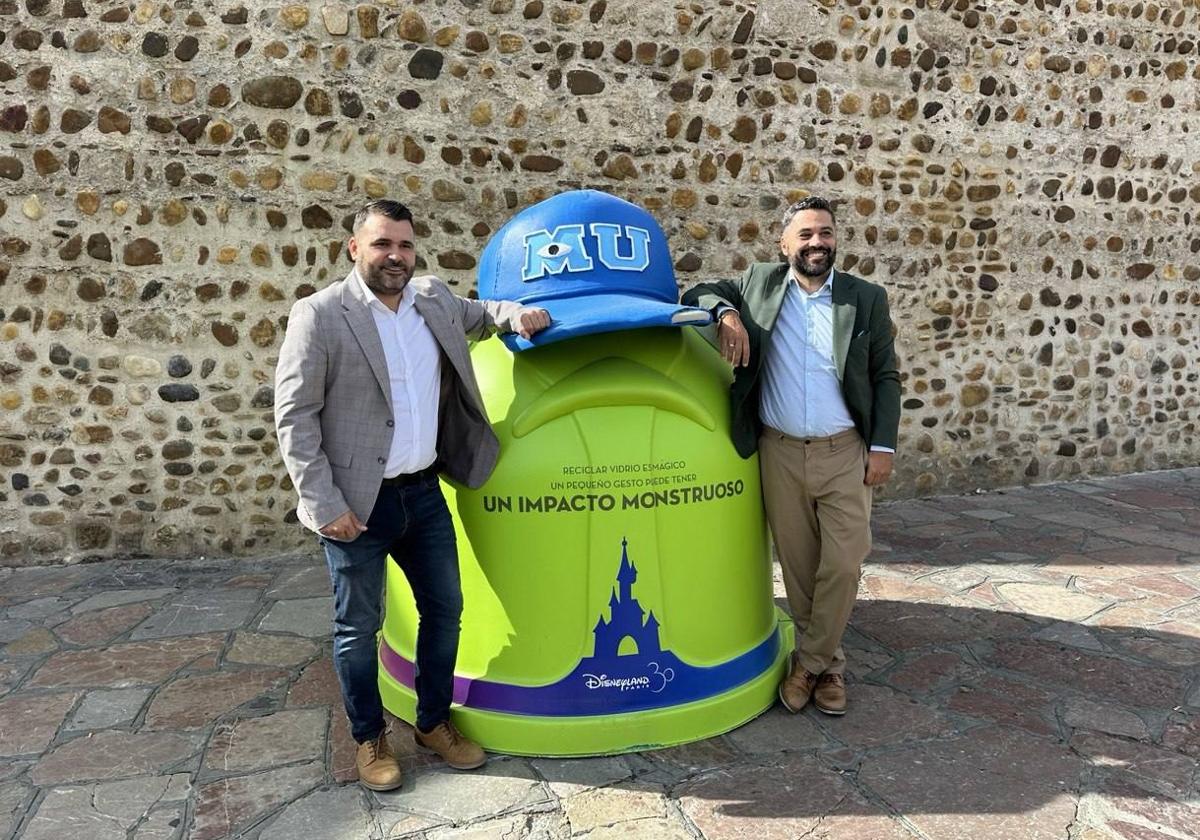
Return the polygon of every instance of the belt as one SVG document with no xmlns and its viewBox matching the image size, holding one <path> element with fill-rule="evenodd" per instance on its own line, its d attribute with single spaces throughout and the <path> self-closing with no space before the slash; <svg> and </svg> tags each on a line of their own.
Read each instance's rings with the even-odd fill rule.
<svg viewBox="0 0 1200 840">
<path fill-rule="evenodd" d="M 765 425 L 762 430 L 764 434 L 780 439 L 787 440 L 808 445 L 822 443 L 832 443 L 859 436 L 859 431 L 855 428 L 848 429 L 830 436 L 818 437 L 797 437 Z"/>
<path fill-rule="evenodd" d="M 408 486 L 417 484 L 427 479 L 432 478 L 436 479 L 439 474 L 439 467 L 437 462 L 416 473 L 400 474 L 390 477 L 382 478 L 381 486 Z"/>
</svg>

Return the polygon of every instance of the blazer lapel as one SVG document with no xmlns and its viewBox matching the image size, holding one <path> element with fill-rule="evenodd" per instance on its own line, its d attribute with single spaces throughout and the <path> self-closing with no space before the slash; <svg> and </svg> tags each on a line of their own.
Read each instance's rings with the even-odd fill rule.
<svg viewBox="0 0 1200 840">
<path fill-rule="evenodd" d="M 761 287 L 762 302 L 759 310 L 762 314 L 761 327 L 767 334 L 773 329 L 780 313 L 788 286 L 791 280 L 789 267 L 787 263 L 781 263 L 771 270 L 767 275 Z"/>
<path fill-rule="evenodd" d="M 358 282 L 356 273 L 352 271 L 343 281 L 341 301 L 344 315 L 347 321 L 351 334 L 359 345 L 378 384 L 384 395 L 390 410 L 394 411 L 388 370 L 385 355 L 375 322 Z"/>
<path fill-rule="evenodd" d="M 833 299 L 833 354 L 839 381 L 843 380 L 846 362 L 856 316 L 857 300 L 856 282 L 852 276 L 834 271 L 832 295 Z"/>
<path fill-rule="evenodd" d="M 422 289 L 418 288 L 414 297 L 414 305 L 417 311 L 421 315 L 437 342 L 445 358 L 450 359 L 456 366 L 458 361 L 453 351 L 455 347 L 452 338 L 454 334 L 454 328 L 444 312 L 443 307 L 439 305 L 431 288 Z"/>
</svg>

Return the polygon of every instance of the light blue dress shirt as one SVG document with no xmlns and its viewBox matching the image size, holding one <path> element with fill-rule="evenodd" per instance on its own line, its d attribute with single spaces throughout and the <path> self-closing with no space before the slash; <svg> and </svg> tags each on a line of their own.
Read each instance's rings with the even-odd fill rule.
<svg viewBox="0 0 1200 840">
<path fill-rule="evenodd" d="M 844 401 L 833 355 L 833 316 L 832 287 L 834 275 L 832 269 L 819 289 L 809 294 L 800 284 L 791 270 L 782 307 L 774 328 L 764 366 L 764 375 L 760 395 L 759 416 L 763 424 L 794 437 L 803 438 L 827 437 L 856 427 Z M 870 451 L 894 453 L 894 448 L 871 444 Z M 716 308 L 716 319 L 734 307 L 723 305 Z"/>
<path fill-rule="evenodd" d="M 815 438 L 831 436 L 856 427 L 844 401 L 833 355 L 832 271 L 816 292 L 809 293 L 802 288 L 791 273 L 781 310 L 772 333 L 766 356 L 760 400 L 760 418 L 764 424 L 794 437 Z"/>
</svg>

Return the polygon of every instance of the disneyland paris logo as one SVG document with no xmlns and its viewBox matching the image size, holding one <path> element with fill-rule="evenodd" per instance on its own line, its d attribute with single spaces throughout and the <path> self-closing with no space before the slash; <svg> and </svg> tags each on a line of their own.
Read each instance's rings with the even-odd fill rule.
<svg viewBox="0 0 1200 840">
<path fill-rule="evenodd" d="M 646 663 L 652 672 L 646 675 L 627 677 L 610 677 L 606 674 L 596 675 L 588 673 L 583 674 L 584 684 L 589 690 L 610 689 L 623 692 L 641 690 L 648 690 L 652 693 L 661 693 L 674 678 L 674 672 L 672 668 L 660 669 L 657 662 Z"/>
</svg>

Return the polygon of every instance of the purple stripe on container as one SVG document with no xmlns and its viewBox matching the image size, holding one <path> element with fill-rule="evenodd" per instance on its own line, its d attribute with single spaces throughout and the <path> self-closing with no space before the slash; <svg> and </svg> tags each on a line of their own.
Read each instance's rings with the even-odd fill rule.
<svg viewBox="0 0 1200 840">
<path fill-rule="evenodd" d="M 456 676 L 453 691 L 454 702 L 475 709 L 540 716 L 575 716 L 632 712 L 679 705 L 722 694 L 762 674 L 773 666 L 780 644 L 778 631 L 774 632 L 749 651 L 718 665 L 704 667 L 689 665 L 669 651 L 640 655 L 583 659 L 569 675 L 554 683 L 541 686 L 524 686 Z M 415 668 L 413 662 L 397 653 L 381 639 L 379 654 L 384 669 L 394 680 L 411 689 L 414 685 Z"/>
</svg>

